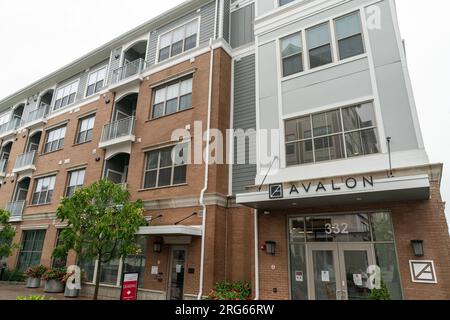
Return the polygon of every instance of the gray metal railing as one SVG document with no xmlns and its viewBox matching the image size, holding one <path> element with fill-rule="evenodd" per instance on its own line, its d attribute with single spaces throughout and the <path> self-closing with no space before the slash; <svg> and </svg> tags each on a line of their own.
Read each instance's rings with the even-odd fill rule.
<svg viewBox="0 0 450 320">
<path fill-rule="evenodd" d="M 105 142 L 113 140 L 121 137 L 128 136 L 134 134 L 135 120 L 134 116 L 128 118 L 119 120 L 106 125 L 105 125 L 103 129 L 101 142 Z"/>
<path fill-rule="evenodd" d="M 21 118 L 17 117 L 12 118 L 9 122 L 4 124 L 0 126 L 0 134 L 15 130 L 19 127 L 21 122 Z"/>
<path fill-rule="evenodd" d="M 136 60 L 132 62 L 127 63 L 123 66 L 119 68 L 114 70 L 112 75 L 111 84 L 115 84 L 125 79 L 135 75 L 140 74 L 142 70 L 146 69 L 147 62 L 143 59 L 142 58 Z"/>
<path fill-rule="evenodd" d="M 26 201 L 15 201 L 7 204 L 6 209 L 11 215 L 10 219 L 21 219 L 23 215 L 24 210 L 26 205 Z"/>
<path fill-rule="evenodd" d="M 0 172 L 3 173 L 6 171 L 6 167 L 8 160 L 4 159 L 2 160 L 0 160 Z"/>
<path fill-rule="evenodd" d="M 41 107 L 30 112 L 24 117 L 22 121 L 22 125 L 23 125 L 42 119 L 45 117 L 47 111 L 47 107 L 45 106 L 41 106 Z"/>
<path fill-rule="evenodd" d="M 14 169 L 18 169 L 33 165 L 34 165 L 35 158 L 36 154 L 36 151 L 32 151 L 18 156 L 16 161 Z"/>
</svg>

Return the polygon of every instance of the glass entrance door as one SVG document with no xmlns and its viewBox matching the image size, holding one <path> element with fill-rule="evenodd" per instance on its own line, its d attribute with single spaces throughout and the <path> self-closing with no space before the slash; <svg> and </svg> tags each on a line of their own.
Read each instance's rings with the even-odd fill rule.
<svg viewBox="0 0 450 320">
<path fill-rule="evenodd" d="M 367 285 L 369 278 L 367 272 L 369 266 L 374 264 L 372 248 L 371 244 L 360 244 L 319 243 L 308 245 L 308 270 L 310 282 L 309 285 L 309 295 L 312 300 L 365 300 L 369 298 L 370 292 Z"/>
<path fill-rule="evenodd" d="M 171 251 L 170 268 L 169 294 L 169 300 L 183 300 L 184 290 L 184 277 L 185 273 L 186 251 L 186 247 L 172 247 Z"/>
</svg>

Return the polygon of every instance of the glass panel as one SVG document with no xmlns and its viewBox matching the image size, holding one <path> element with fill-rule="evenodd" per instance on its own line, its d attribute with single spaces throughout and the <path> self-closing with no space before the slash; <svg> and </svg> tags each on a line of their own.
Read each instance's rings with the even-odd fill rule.
<svg viewBox="0 0 450 320">
<path fill-rule="evenodd" d="M 315 158 L 316 162 L 333 160 L 337 159 L 341 159 L 345 157 L 344 151 L 343 140 L 342 134 L 335 136 L 320 138 L 316 138 L 314 141 L 315 154 Z"/>
<path fill-rule="evenodd" d="M 341 124 L 340 113 L 339 109 L 334 111 L 328 112 L 315 115 L 313 117 L 314 137 L 338 133 L 342 131 Z"/>
<path fill-rule="evenodd" d="M 168 168 L 166 169 L 160 169 L 159 174 L 158 186 L 160 187 L 167 186 L 171 185 L 171 180 L 172 168 Z"/>
<path fill-rule="evenodd" d="M 107 263 L 105 263 L 101 264 L 100 283 L 114 285 L 118 284 L 117 283 L 120 260 L 114 260 Z"/>
<path fill-rule="evenodd" d="M 85 258 L 80 258 L 79 264 L 78 264 L 82 271 L 84 271 L 84 276 L 86 281 L 89 282 L 93 282 L 94 275 L 95 269 L 95 261 L 91 260 L 83 259 Z"/>
<path fill-rule="evenodd" d="M 326 216 L 310 217 L 306 218 L 306 224 L 307 240 L 313 242 L 367 242 L 371 241 L 371 238 L 369 222 L 369 218 L 367 214 L 359 214 L 355 215 L 346 215 Z"/>
<path fill-rule="evenodd" d="M 361 132 L 361 136 L 363 149 L 365 155 L 379 153 L 378 139 L 377 138 L 376 131 L 375 129 L 371 129 L 369 130 L 365 130 Z"/>
<path fill-rule="evenodd" d="M 297 120 L 289 120 L 291 121 L 286 121 L 285 126 L 285 138 L 286 142 L 289 142 L 299 140 L 298 136 L 297 127 Z"/>
<path fill-rule="evenodd" d="M 172 255 L 171 268 L 170 295 L 171 300 L 183 300 L 184 291 L 184 284 L 185 262 L 185 250 L 173 250 Z"/>
<path fill-rule="evenodd" d="M 139 287 L 143 287 L 144 282 L 145 268 L 146 261 L 147 245 L 147 236 L 139 236 L 135 239 L 137 243 L 140 248 L 140 253 L 136 255 L 129 255 L 125 261 L 124 265 L 124 269 L 123 269 L 125 273 L 139 273 Z"/>
<path fill-rule="evenodd" d="M 354 36 L 338 41 L 339 48 L 339 52 L 340 58 L 341 60 L 349 58 L 364 53 L 364 47 L 362 39 L 362 36 L 359 34 Z"/>
<path fill-rule="evenodd" d="M 293 300 L 308 300 L 307 274 L 306 267 L 306 260 L 305 245 L 292 244 L 290 247 L 291 274 L 291 294 Z"/>
<path fill-rule="evenodd" d="M 286 145 L 286 160 L 287 166 L 297 165 L 300 164 L 299 155 L 299 149 L 298 151 L 299 144 L 297 143 L 291 143 Z"/>
<path fill-rule="evenodd" d="M 180 104 L 179 109 L 180 111 L 188 109 L 192 107 L 192 94 L 187 94 L 187 95 L 180 97 Z"/>
<path fill-rule="evenodd" d="M 293 219 L 290 219 L 290 242 L 305 242 L 305 222 L 304 218 L 297 218 Z"/>
<path fill-rule="evenodd" d="M 160 151 L 161 158 L 160 156 L 160 167 L 162 168 L 172 166 L 172 148 L 167 148 Z"/>
<path fill-rule="evenodd" d="M 196 20 L 186 25 L 186 37 L 189 37 L 197 34 L 198 30 L 198 20 Z"/>
<path fill-rule="evenodd" d="M 197 35 L 193 35 L 185 39 L 185 45 L 184 50 L 186 51 L 196 47 L 197 43 Z"/>
<path fill-rule="evenodd" d="M 376 261 L 377 265 L 381 268 L 382 280 L 386 285 L 390 294 L 390 298 L 393 300 L 402 300 L 402 294 L 400 282 L 400 278 L 395 247 L 395 244 L 375 244 L 375 249 Z"/>
<path fill-rule="evenodd" d="M 157 175 L 157 171 L 156 170 L 154 171 L 150 171 L 145 174 L 144 188 L 155 188 L 156 186 Z"/>
<path fill-rule="evenodd" d="M 361 33 L 361 25 L 359 15 L 359 13 L 357 12 L 346 16 L 336 19 L 335 23 L 336 27 L 336 35 L 338 40 L 344 39 Z"/>
<path fill-rule="evenodd" d="M 347 292 L 348 300 L 369 300 L 370 291 L 367 287 L 367 283 L 368 279 L 367 270 L 369 265 L 368 260 L 368 256 L 367 251 L 349 251 L 345 250 L 344 253 L 345 273 L 347 284 Z"/>
<path fill-rule="evenodd" d="M 310 68 L 314 68 L 331 63 L 332 61 L 331 47 L 330 45 L 326 45 L 324 46 L 313 49 L 312 48 L 309 52 L 310 60 Z"/>
<path fill-rule="evenodd" d="M 337 289 L 335 269 L 334 256 L 334 251 L 312 251 L 313 259 L 313 264 L 315 296 L 315 300 L 337 300 Z"/>
<path fill-rule="evenodd" d="M 371 213 L 371 221 L 373 237 L 373 241 L 394 241 L 393 227 L 392 224 L 391 217 L 390 213 L 384 212 Z"/>
<path fill-rule="evenodd" d="M 175 99 L 169 100 L 167 101 L 166 105 L 166 109 L 165 114 L 168 115 L 172 114 L 177 112 L 178 104 L 178 100 L 176 97 Z"/>
<path fill-rule="evenodd" d="M 321 47 L 330 43 L 330 39 L 329 22 L 325 23 L 307 30 L 307 34 L 308 48 L 311 49 Z"/>
<path fill-rule="evenodd" d="M 158 166 L 158 162 L 159 152 L 151 152 L 148 154 L 147 169 L 147 170 L 152 169 L 156 169 Z"/>
<path fill-rule="evenodd" d="M 361 139 L 361 133 L 359 131 L 348 134 L 345 135 L 347 154 L 348 158 L 364 155 Z"/>
<path fill-rule="evenodd" d="M 283 58 L 291 56 L 300 53 L 302 50 L 302 46 L 301 33 L 299 33 L 287 37 L 281 40 L 281 46 L 282 56 Z"/>
<path fill-rule="evenodd" d="M 298 73 L 303 71 L 303 64 L 302 55 L 300 54 L 298 55 L 294 55 L 283 59 L 283 76 L 288 76 L 293 74 Z"/>
<path fill-rule="evenodd" d="M 350 107 L 343 109 L 343 115 L 344 127 L 345 131 L 357 130 L 358 129 L 367 128 L 376 126 L 376 123 L 374 110 L 373 103 L 367 103 L 363 104 Z"/>
</svg>

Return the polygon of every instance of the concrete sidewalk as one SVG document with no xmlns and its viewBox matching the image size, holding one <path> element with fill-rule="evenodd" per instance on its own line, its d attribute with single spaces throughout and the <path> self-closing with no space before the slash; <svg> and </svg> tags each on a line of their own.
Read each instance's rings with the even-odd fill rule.
<svg viewBox="0 0 450 320">
<path fill-rule="evenodd" d="M 59 300 L 71 300 L 75 301 L 80 300 L 91 300 L 86 297 L 72 298 L 65 298 L 63 294 L 55 294 L 45 293 L 42 284 L 41 288 L 33 289 L 26 288 L 25 284 L 16 284 L 5 282 L 0 282 L 0 300 L 16 300 L 17 296 L 24 296 L 37 295 L 44 296 L 48 299 Z"/>
</svg>

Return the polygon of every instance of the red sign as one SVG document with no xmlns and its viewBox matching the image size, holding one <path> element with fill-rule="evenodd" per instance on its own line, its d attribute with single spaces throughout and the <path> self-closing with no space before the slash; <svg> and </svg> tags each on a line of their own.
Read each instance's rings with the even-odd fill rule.
<svg viewBox="0 0 450 320">
<path fill-rule="evenodd" d="M 123 276 L 123 280 L 121 296 L 121 300 L 124 301 L 133 301 L 137 300 L 138 285 L 139 275 L 138 273 L 125 273 Z"/>
</svg>

